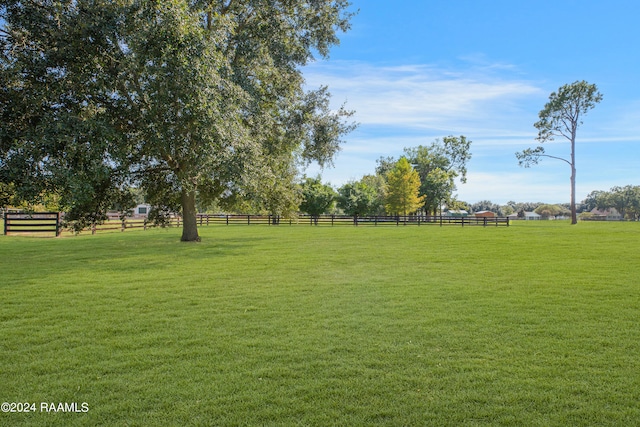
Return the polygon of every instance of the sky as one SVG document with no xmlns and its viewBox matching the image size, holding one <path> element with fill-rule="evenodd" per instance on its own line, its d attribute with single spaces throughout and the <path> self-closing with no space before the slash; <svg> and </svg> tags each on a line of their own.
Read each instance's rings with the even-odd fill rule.
<svg viewBox="0 0 640 427">
<path fill-rule="evenodd" d="M 430 144 L 438 138 L 463 135 L 472 141 L 467 184 L 458 183 L 457 199 L 470 203 L 487 200 L 500 204 L 510 201 L 525 202 L 568 203 L 570 199 L 570 166 L 564 162 L 548 158 L 530 168 L 520 167 L 514 153 L 539 145 L 534 124 L 552 92 L 564 85 L 582 80 L 596 84 L 604 99 L 584 117 L 576 139 L 577 201 L 581 201 L 593 190 L 609 190 L 612 186 L 640 185 L 640 27 L 637 23 L 640 7 L 638 0 L 352 0 L 351 11 L 356 12 L 349 32 L 340 34 L 341 44 L 333 48 L 328 59 L 315 61 L 303 69 L 309 90 L 326 84 L 332 94 L 332 107 L 337 109 L 343 104 L 355 113 L 353 119 L 360 127 L 344 137 L 344 143 L 331 168 L 320 169 L 313 165 L 305 171 L 308 176 L 321 175 L 323 181 L 337 187 L 375 172 L 376 160 L 382 156 L 401 157 L 404 148 Z M 570 144 L 566 139 L 557 138 L 544 144 L 547 154 L 570 158 Z"/>
</svg>

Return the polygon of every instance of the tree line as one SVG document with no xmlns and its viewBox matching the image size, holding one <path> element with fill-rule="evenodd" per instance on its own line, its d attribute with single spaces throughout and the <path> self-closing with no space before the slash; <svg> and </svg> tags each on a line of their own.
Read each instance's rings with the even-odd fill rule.
<svg viewBox="0 0 640 427">
<path fill-rule="evenodd" d="M 405 215 L 421 212 L 426 214 L 437 215 L 443 203 L 450 207 L 460 204 L 455 200 L 454 191 L 456 190 L 455 179 L 459 177 L 461 182 L 466 182 L 466 164 L 471 157 L 470 147 L 472 142 L 462 135 L 458 137 L 450 136 L 436 140 L 429 146 L 421 146 L 404 149 L 404 155 L 397 159 L 390 157 L 382 157 L 378 159 L 375 174 L 365 175 L 359 180 L 351 181 L 334 190 L 330 185 L 322 183 L 320 177 L 304 179 L 301 186 L 303 200 L 300 205 L 300 211 L 313 215 L 318 215 L 329 212 L 335 207 L 350 216 Z"/>
<path fill-rule="evenodd" d="M 320 176 L 304 179 L 300 185 L 302 196 L 300 211 L 312 215 L 318 215 L 330 213 L 342 213 L 353 216 L 378 216 L 398 212 L 385 209 L 385 178 L 379 174 L 363 176 L 361 180 L 349 182 L 335 190 L 331 185 L 322 183 Z M 593 216 L 591 212 L 594 208 L 603 211 L 613 208 L 625 219 L 635 221 L 640 220 L 640 186 L 627 185 L 614 187 L 607 191 L 591 191 L 584 200 L 576 204 L 576 209 L 582 219 L 588 219 Z M 571 203 L 550 204 L 545 202 L 523 202 L 509 201 L 503 205 L 487 200 L 483 200 L 473 203 L 458 200 L 452 195 L 446 200 L 445 207 L 452 209 L 463 209 L 471 214 L 483 211 L 490 211 L 499 216 L 507 216 L 515 214 L 523 218 L 526 212 L 535 212 L 544 219 L 563 218 L 571 215 Z M 378 163 L 378 170 L 382 170 L 389 165 L 388 159 L 380 159 Z M 420 212 L 434 214 L 424 210 L 424 200 Z"/>
<path fill-rule="evenodd" d="M 584 212 L 589 212 L 595 208 L 602 211 L 613 208 L 620 214 L 622 218 L 635 221 L 640 220 L 640 186 L 628 185 L 624 186 L 617 186 L 613 187 L 608 191 L 593 191 L 587 195 L 586 199 L 582 203 Z"/>
<path fill-rule="evenodd" d="M 640 221 L 640 185 L 628 185 L 624 186 L 614 186 L 609 191 L 595 190 L 588 194 L 585 199 L 575 205 L 580 218 L 588 219 L 594 215 L 590 214 L 594 209 L 603 212 L 613 208 L 620 214 L 621 218 L 633 221 Z M 508 201 L 505 205 L 496 204 L 486 199 L 472 204 L 460 202 L 463 207 L 471 213 L 487 210 L 502 216 L 507 216 L 515 213 L 521 215 L 525 212 L 535 212 L 546 218 L 571 215 L 571 203 L 551 204 L 543 202 L 524 202 Z"/>
</svg>

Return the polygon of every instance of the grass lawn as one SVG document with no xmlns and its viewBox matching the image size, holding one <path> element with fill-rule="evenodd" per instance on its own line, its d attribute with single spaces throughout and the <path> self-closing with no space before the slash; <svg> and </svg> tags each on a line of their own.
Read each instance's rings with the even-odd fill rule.
<svg viewBox="0 0 640 427">
<path fill-rule="evenodd" d="M 180 229 L 138 231 L 57 238 L 0 236 L 0 402 L 36 402 L 36 413 L 0 413 L 0 425 L 168 425 L 418 425 L 627 426 L 640 424 L 640 223 L 582 223 L 574 227 L 562 221 L 516 222 L 512 227 L 407 227 L 213 226 L 201 229 L 201 244 L 179 243 Z M 88 404 L 88 413 L 41 412 L 41 402 Z"/>
</svg>

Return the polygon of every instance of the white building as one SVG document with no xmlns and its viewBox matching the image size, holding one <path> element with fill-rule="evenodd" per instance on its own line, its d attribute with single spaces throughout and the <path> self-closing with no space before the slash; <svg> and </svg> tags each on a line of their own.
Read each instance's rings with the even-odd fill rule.
<svg viewBox="0 0 640 427">
<path fill-rule="evenodd" d="M 541 215 L 538 214 L 534 212 L 525 212 L 525 220 L 539 220 L 542 218 Z"/>
<path fill-rule="evenodd" d="M 148 215 L 151 209 L 151 205 L 145 204 L 138 204 L 133 210 L 133 215 L 131 215 L 135 218 L 146 218 Z"/>
<path fill-rule="evenodd" d="M 524 212 L 524 217 L 522 217 L 518 216 L 518 213 L 514 213 L 508 216 L 509 220 L 522 220 L 520 219 L 529 220 L 541 220 L 542 216 L 534 212 Z"/>
</svg>

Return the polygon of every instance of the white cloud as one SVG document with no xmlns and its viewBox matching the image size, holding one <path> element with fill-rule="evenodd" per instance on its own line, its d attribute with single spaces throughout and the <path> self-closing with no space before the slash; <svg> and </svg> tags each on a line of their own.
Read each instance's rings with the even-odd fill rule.
<svg viewBox="0 0 640 427">
<path fill-rule="evenodd" d="M 524 80 L 509 64 L 492 64 L 488 62 L 461 70 L 450 70 L 428 65 L 378 66 L 360 62 L 337 61 L 312 64 L 304 70 L 309 88 L 328 85 L 336 108 L 346 101 L 346 108 L 356 110 L 354 120 L 360 123 L 360 128 L 345 137 L 346 143 L 335 161 L 335 167 L 323 170 L 313 167 L 307 170 L 308 174 L 322 173 L 323 180 L 337 186 L 375 172 L 376 160 L 382 156 L 400 157 L 404 148 L 430 144 L 437 138 L 449 135 L 464 135 L 473 141 L 467 184 L 458 185 L 458 198 L 472 203 L 481 200 L 491 200 L 496 203 L 505 203 L 510 200 L 558 203 L 569 201 L 569 168 L 561 162 L 546 162 L 529 169 L 519 168 L 514 152 L 538 145 L 535 139 L 537 132 L 533 125 L 538 118 L 538 112 L 548 100 L 549 90 L 541 88 L 534 82 Z M 639 184 L 637 159 L 640 154 L 640 101 L 607 111 L 605 104 L 594 110 L 580 130 L 578 155 L 579 177 L 577 185 L 577 201 L 581 200 L 590 192 L 597 189 L 607 189 L 614 185 Z M 568 158 L 569 142 L 559 138 L 554 142 L 546 143 L 547 152 Z"/>
<path fill-rule="evenodd" d="M 514 172 L 503 173 L 498 171 L 494 173 L 484 172 L 472 172 L 468 174 L 468 182 L 464 184 L 458 184 L 458 199 L 472 203 L 483 200 L 489 200 L 495 203 L 504 204 L 510 200 L 517 201 L 557 203 L 564 203 L 569 202 L 570 196 L 569 180 L 560 179 L 556 176 L 544 176 L 531 171 L 522 173 Z"/>
<path fill-rule="evenodd" d="M 520 111 L 520 99 L 543 93 L 540 89 L 527 82 L 477 75 L 475 71 L 468 74 L 454 73 L 424 65 L 383 66 L 377 67 L 359 62 L 339 62 L 335 63 L 316 63 L 306 68 L 305 73 L 308 86 L 313 88 L 327 83 L 337 102 L 347 101 L 347 107 L 356 111 L 355 119 L 363 125 L 388 126 L 419 131 L 432 130 L 451 131 L 460 128 L 460 133 L 469 129 L 494 128 L 503 133 L 502 127 L 509 124 L 500 121 Z"/>
</svg>

